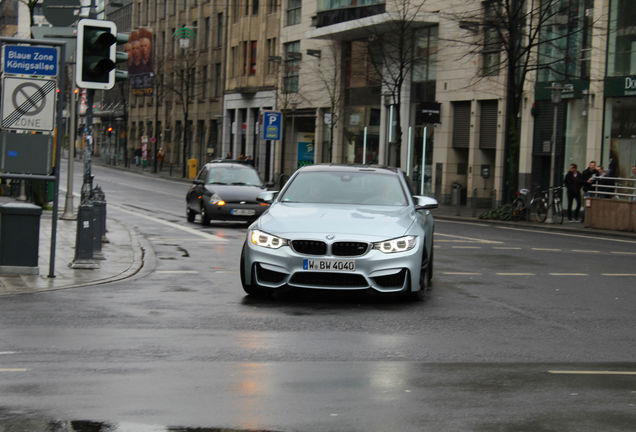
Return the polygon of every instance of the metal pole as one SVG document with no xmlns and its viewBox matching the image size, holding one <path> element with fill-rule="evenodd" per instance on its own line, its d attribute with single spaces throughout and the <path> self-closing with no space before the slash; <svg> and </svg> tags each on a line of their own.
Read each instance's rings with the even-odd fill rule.
<svg viewBox="0 0 636 432">
<path fill-rule="evenodd" d="M 54 197 L 52 213 L 51 238 L 50 248 L 49 269 L 48 278 L 55 278 L 55 267 L 57 224 L 58 215 L 59 197 L 60 164 L 61 160 L 61 141 L 60 136 L 63 136 L 63 103 L 59 102 L 64 100 L 65 68 L 65 62 L 66 54 L 65 43 L 60 46 L 60 56 L 58 65 L 60 73 L 59 79 L 60 91 L 58 98 L 57 113 L 56 139 L 54 181 Z"/>
<path fill-rule="evenodd" d="M 425 168 L 426 150 L 427 130 L 427 126 L 425 126 L 423 132 L 423 142 L 422 155 L 422 159 L 421 170 L 420 168 L 421 175 L 420 194 L 424 194 L 425 178 Z"/>
<path fill-rule="evenodd" d="M 392 141 L 392 135 L 393 117 L 393 105 L 390 105 L 389 122 L 389 126 L 388 143 L 390 144 Z"/>
<path fill-rule="evenodd" d="M 550 206 L 553 201 L 554 190 L 553 192 L 554 184 L 555 159 L 557 132 L 558 110 L 558 106 L 561 101 L 561 96 L 562 86 L 554 82 L 551 88 L 552 92 L 552 101 L 554 105 L 553 123 L 553 127 L 551 141 L 550 171 L 549 176 L 549 196 L 547 220 L 549 223 L 553 223 L 553 208 Z"/>
<path fill-rule="evenodd" d="M 362 164 L 365 165 L 366 163 L 366 157 L 367 139 L 367 126 L 364 127 L 363 142 L 363 151 Z"/>
<path fill-rule="evenodd" d="M 70 95 L 70 125 L 69 138 L 70 142 L 69 148 L 67 170 L 67 188 L 66 192 L 64 212 L 60 219 L 67 220 L 71 220 L 75 219 L 74 213 L 73 196 L 73 180 L 74 168 L 75 146 L 77 128 L 76 123 L 76 103 L 77 105 L 75 90 L 74 88 Z M 73 69 L 73 77 L 75 73 L 75 67 L 73 63 L 72 71 Z"/>
<path fill-rule="evenodd" d="M 412 128 L 410 125 L 408 131 L 407 152 L 407 174 L 406 172 L 407 177 L 410 177 L 411 156 L 412 135 Z"/>
</svg>

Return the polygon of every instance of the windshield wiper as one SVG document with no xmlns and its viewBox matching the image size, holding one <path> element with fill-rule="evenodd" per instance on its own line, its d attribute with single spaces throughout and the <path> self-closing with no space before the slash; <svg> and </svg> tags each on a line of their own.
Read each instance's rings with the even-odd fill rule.
<svg viewBox="0 0 636 432">
<path fill-rule="evenodd" d="M 227 183 L 223 182 L 211 182 L 208 184 L 217 185 L 227 185 Z"/>
</svg>

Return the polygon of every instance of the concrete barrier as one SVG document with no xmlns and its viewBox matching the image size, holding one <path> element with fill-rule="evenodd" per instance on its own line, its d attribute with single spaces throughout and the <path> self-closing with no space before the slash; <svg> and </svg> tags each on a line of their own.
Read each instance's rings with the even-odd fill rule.
<svg viewBox="0 0 636 432">
<path fill-rule="evenodd" d="M 627 231 L 636 232 L 636 201 L 632 201 L 616 199 L 585 197 L 585 211 L 584 226 L 587 228 L 596 228 L 623 231 Z"/>
</svg>

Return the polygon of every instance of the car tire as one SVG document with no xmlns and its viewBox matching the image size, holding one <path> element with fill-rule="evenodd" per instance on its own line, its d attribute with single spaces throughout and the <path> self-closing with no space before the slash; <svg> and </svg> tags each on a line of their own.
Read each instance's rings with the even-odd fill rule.
<svg viewBox="0 0 636 432">
<path fill-rule="evenodd" d="M 210 223 L 210 219 L 205 209 L 205 204 L 201 203 L 200 214 L 201 221 L 201 225 L 206 226 L 208 226 Z"/>
<path fill-rule="evenodd" d="M 188 222 L 194 222 L 195 218 L 195 214 L 193 210 L 189 207 L 187 207 L 186 210 L 186 217 Z"/>
<path fill-rule="evenodd" d="M 430 291 L 432 288 L 433 268 L 434 260 L 434 254 L 433 243 L 431 246 L 431 252 L 427 267 L 427 289 Z"/>
<path fill-rule="evenodd" d="M 408 299 L 412 301 L 421 302 L 425 301 L 428 299 L 430 292 L 429 279 L 429 262 L 424 262 L 423 260 L 420 272 L 419 283 L 419 289 L 416 291 L 409 290 L 406 294 Z"/>
<path fill-rule="evenodd" d="M 245 251 L 244 247 L 241 254 L 240 263 L 240 277 L 242 286 L 246 294 L 252 296 L 262 295 L 265 291 L 264 288 L 253 282 L 253 277 L 249 283 L 246 279 L 245 268 Z"/>
</svg>

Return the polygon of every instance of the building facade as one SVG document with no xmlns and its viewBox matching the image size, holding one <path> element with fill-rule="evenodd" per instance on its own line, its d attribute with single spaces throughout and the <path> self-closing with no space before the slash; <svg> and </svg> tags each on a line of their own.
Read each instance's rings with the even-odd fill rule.
<svg viewBox="0 0 636 432">
<path fill-rule="evenodd" d="M 147 88 L 131 88 L 128 153 L 132 155 L 137 150 L 148 149 L 147 161 L 152 161 L 160 149 L 164 155 L 164 167 L 182 170 L 185 177 L 188 161 L 195 161 L 194 171 L 203 162 L 221 155 L 221 135 L 222 131 L 224 74 L 223 63 L 226 46 L 226 29 L 227 3 L 208 0 L 176 0 L 172 1 L 136 0 L 133 4 L 133 30 L 152 34 L 152 82 Z"/>
</svg>

